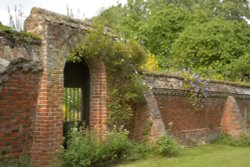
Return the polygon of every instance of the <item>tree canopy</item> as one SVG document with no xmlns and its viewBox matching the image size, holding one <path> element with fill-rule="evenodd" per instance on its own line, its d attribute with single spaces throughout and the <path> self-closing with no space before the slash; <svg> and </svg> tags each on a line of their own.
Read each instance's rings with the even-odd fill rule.
<svg viewBox="0 0 250 167">
<path fill-rule="evenodd" d="M 245 18 L 250 19 L 250 12 L 248 0 L 145 0 L 129 0 L 125 6 L 117 5 L 103 11 L 96 19 L 106 20 L 106 26 L 110 27 L 120 34 L 126 39 L 132 38 L 136 40 L 155 56 L 162 71 L 176 71 L 180 68 L 186 68 L 190 67 L 195 71 L 203 76 L 220 79 L 239 80 L 249 81 L 249 69 L 250 41 L 250 25 L 246 22 Z"/>
</svg>

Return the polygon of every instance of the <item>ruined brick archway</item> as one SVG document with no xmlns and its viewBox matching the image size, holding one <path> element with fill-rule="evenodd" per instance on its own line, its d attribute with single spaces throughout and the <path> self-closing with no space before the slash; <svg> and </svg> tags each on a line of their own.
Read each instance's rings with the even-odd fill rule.
<svg viewBox="0 0 250 167">
<path fill-rule="evenodd" d="M 64 119 L 63 128 L 63 136 L 66 137 L 69 131 L 72 127 L 75 127 L 79 129 L 80 127 L 84 127 L 88 128 L 89 126 L 89 118 L 90 118 L 89 114 L 90 80 L 90 76 L 89 69 L 87 63 L 83 60 L 82 60 L 78 62 L 67 61 L 64 68 L 64 98 L 63 115 Z M 66 146 L 66 139 L 64 142 L 64 146 Z"/>
<path fill-rule="evenodd" d="M 63 73 L 67 57 L 82 40 L 84 40 L 84 36 L 90 28 L 89 26 L 78 20 L 74 20 L 64 16 L 60 15 L 41 9 L 33 8 L 31 14 L 27 19 L 25 25 L 26 30 L 42 37 L 42 40 L 40 56 L 43 66 L 43 70 L 41 82 L 41 86 L 39 92 L 37 104 L 38 108 L 37 108 L 33 130 L 33 139 L 31 145 L 30 154 L 36 165 L 34 166 L 48 166 L 53 161 L 53 157 L 55 157 L 56 152 L 62 143 L 63 135 L 62 131 L 63 119 L 62 115 L 63 101 Z M 90 128 L 97 128 L 102 130 L 100 131 L 106 131 L 106 126 L 105 124 L 107 116 L 107 92 L 106 69 L 103 62 L 95 58 L 86 61 L 89 68 L 90 78 L 90 118 L 89 122 Z"/>
</svg>

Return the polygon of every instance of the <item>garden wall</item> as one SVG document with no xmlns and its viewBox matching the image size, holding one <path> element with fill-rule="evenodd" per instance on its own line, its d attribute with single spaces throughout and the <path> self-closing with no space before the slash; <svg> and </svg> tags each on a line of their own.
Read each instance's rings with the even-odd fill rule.
<svg viewBox="0 0 250 167">
<path fill-rule="evenodd" d="M 45 167 L 54 165 L 57 153 L 61 146 L 63 141 L 63 108 L 64 86 L 64 68 L 67 58 L 84 39 L 85 35 L 91 27 L 88 23 L 84 23 L 80 20 L 77 20 L 39 8 L 33 8 L 30 15 L 25 22 L 25 30 L 38 36 L 41 38 L 36 40 L 26 39 L 26 35 L 22 36 L 23 33 L 19 33 L 8 30 L 0 30 L 0 114 L 0 156 L 8 154 L 20 156 L 24 152 L 28 153 L 32 160 L 33 166 L 38 167 L 43 166 Z M 96 129 L 100 132 L 106 132 L 107 108 L 107 92 L 106 69 L 105 65 L 101 59 L 93 58 L 94 59 L 83 60 L 87 64 L 90 76 L 89 125 L 90 129 Z"/>
<path fill-rule="evenodd" d="M 26 31 L 34 33 L 41 38 L 39 39 L 11 31 L 0 30 L 0 157 L 7 154 L 12 154 L 18 156 L 24 153 L 29 153 L 34 167 L 43 167 L 52 166 L 63 139 L 63 112 L 64 80 L 64 68 L 67 58 L 84 38 L 91 26 L 87 23 L 38 8 L 33 8 L 31 14 L 27 19 L 25 23 L 25 27 Z M 145 82 L 150 87 L 145 93 L 145 102 L 137 105 L 133 120 L 131 124 L 131 135 L 139 140 L 144 140 L 146 135 L 150 140 L 154 140 L 158 136 L 162 135 L 168 130 L 175 135 L 184 141 L 189 142 L 197 141 L 202 142 L 211 140 L 218 137 L 221 132 L 226 132 L 236 135 L 240 134 L 245 128 L 245 122 L 250 126 L 250 87 L 236 85 L 223 83 L 211 82 L 209 85 L 209 94 L 204 111 L 198 112 L 194 112 L 190 104 L 183 88 L 183 79 L 175 76 L 159 75 L 147 75 Z M 106 69 L 104 62 L 96 58 L 85 60 L 89 69 L 90 77 L 90 112 L 89 125 L 92 130 L 96 128 L 104 134 L 107 129 L 106 124 L 108 116 L 107 103 L 108 105 Z"/>
<path fill-rule="evenodd" d="M 178 137 L 182 141 L 187 144 L 208 142 L 214 139 L 218 138 L 219 134 L 223 132 L 229 133 L 238 137 L 243 132 L 246 126 L 250 127 L 250 86 L 243 86 L 231 83 L 227 83 L 210 81 L 209 86 L 208 97 L 206 100 L 205 107 L 200 111 L 194 111 L 194 110 L 186 94 L 186 91 L 183 87 L 183 78 L 169 75 L 154 74 L 146 77 L 145 81 L 157 102 L 158 108 L 151 109 L 147 101 L 137 105 L 137 109 L 135 112 L 132 125 L 132 136 L 138 140 L 142 140 L 146 137 L 153 141 L 156 138 L 155 131 L 162 131 L 162 129 Z M 154 126 L 156 121 L 162 120 L 164 126 Z M 160 114 L 156 115 L 149 113 L 157 111 L 155 110 L 160 110 Z"/>
<path fill-rule="evenodd" d="M 31 38 L 19 33 L 15 33 L 10 31 L 0 31 L 0 157 L 7 154 L 18 155 L 19 153 L 28 152 L 32 142 L 33 123 L 35 115 L 37 101 L 41 75 L 42 65 L 39 59 L 40 55 L 40 40 Z"/>
</svg>

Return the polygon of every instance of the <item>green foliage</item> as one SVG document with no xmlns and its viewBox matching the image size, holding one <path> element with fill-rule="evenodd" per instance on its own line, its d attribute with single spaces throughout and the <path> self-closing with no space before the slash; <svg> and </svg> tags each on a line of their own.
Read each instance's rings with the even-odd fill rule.
<svg viewBox="0 0 250 167">
<path fill-rule="evenodd" d="M 69 139 L 67 145 L 67 149 L 61 151 L 60 158 L 62 163 L 61 166 L 66 167 L 70 166 L 77 167 L 101 166 L 102 166 L 119 161 L 120 160 L 132 160 L 143 157 L 145 153 L 140 150 L 147 150 L 142 148 L 142 146 L 128 139 L 128 131 L 122 127 L 118 128 L 115 125 L 112 130 L 108 132 L 106 138 L 102 139 L 98 138 L 98 135 L 87 131 L 82 131 L 80 132 L 73 128 L 69 134 Z"/>
<path fill-rule="evenodd" d="M 227 66 L 227 70 L 230 71 L 231 71 L 230 75 L 231 77 L 229 78 L 233 79 L 231 78 L 236 78 L 236 80 L 244 81 L 248 81 L 249 83 L 250 79 L 250 53 L 248 53 L 244 55 L 237 59 L 234 59 L 231 64 Z"/>
<path fill-rule="evenodd" d="M 242 20 L 242 16 L 250 17 L 249 10 L 249 2 L 246 0 L 222 0 L 224 1 L 218 0 L 147 0 L 147 1 L 152 7 L 153 8 L 158 8 L 158 9 L 165 5 L 171 4 L 172 5 L 187 9 L 191 11 L 195 11 L 197 9 L 201 9 L 210 15 L 210 17 L 218 16 L 220 17 L 224 17 L 231 20 Z"/>
<path fill-rule="evenodd" d="M 161 155 L 170 157 L 175 156 L 177 156 L 180 152 L 180 146 L 174 137 L 173 137 L 169 135 L 165 135 L 163 136 L 158 139 L 157 140 L 154 146 L 154 149 L 156 153 Z"/>
<path fill-rule="evenodd" d="M 123 97 L 123 95 L 119 93 L 118 89 L 113 89 L 109 94 L 112 101 L 109 102 L 109 109 L 111 109 L 109 115 L 109 119 L 108 123 L 109 127 L 112 127 L 112 125 L 116 125 L 119 126 L 123 125 L 127 125 L 127 122 L 128 124 L 130 118 L 132 117 L 133 113 L 131 106 L 128 103 L 127 105 L 127 100 L 129 99 L 125 99 L 123 98 L 128 98 L 129 95 L 127 95 Z"/>
<path fill-rule="evenodd" d="M 109 105 L 110 112 L 108 124 L 110 128 L 114 125 L 120 126 L 125 124 L 129 119 L 132 115 L 132 111 L 131 107 L 134 102 L 138 102 L 142 97 L 142 85 L 140 81 L 138 74 L 137 76 L 138 71 L 141 71 L 141 66 L 145 61 L 146 53 L 142 47 L 134 40 L 130 40 L 114 36 L 108 28 L 104 28 L 99 20 L 93 24 L 93 28 L 86 36 L 82 44 L 81 43 L 74 53 L 69 56 L 69 61 L 81 61 L 81 59 L 91 59 L 94 57 L 105 63 L 107 72 L 108 80 L 110 102 Z"/>
<path fill-rule="evenodd" d="M 8 32 L 12 31 L 11 27 L 10 27 L 3 25 L 0 23 L 0 31 Z"/>
<path fill-rule="evenodd" d="M 227 134 L 223 134 L 225 133 L 221 134 L 219 139 L 218 142 L 224 144 L 232 146 L 237 146 L 237 142 L 236 141 L 231 135 Z"/>
<path fill-rule="evenodd" d="M 226 145 L 214 144 L 209 144 L 205 145 L 201 145 L 193 148 L 185 148 L 181 156 L 173 158 L 169 158 L 158 156 L 153 156 L 146 159 L 134 162 L 118 164 L 114 167 L 248 167 L 250 163 L 250 159 L 249 157 L 250 153 L 250 149 L 246 148 L 238 147 L 231 147 Z"/>
<path fill-rule="evenodd" d="M 0 23 L 0 34 L 7 34 L 12 37 L 15 42 L 20 42 L 20 40 L 22 44 L 24 42 L 31 43 L 33 42 L 41 39 L 40 37 L 34 34 L 23 31 L 18 32 L 14 30 L 10 27 L 3 25 Z"/>
<path fill-rule="evenodd" d="M 184 79 L 184 83 L 183 86 L 187 91 L 187 95 L 192 106 L 195 111 L 201 111 L 205 106 L 205 102 L 207 97 L 208 85 L 208 80 L 201 80 L 200 76 L 191 72 L 190 68 L 187 70 L 183 69 L 180 74 Z"/>
<path fill-rule="evenodd" d="M 250 12 L 247 0 L 158 0 L 129 0 L 127 5 L 113 7 L 105 11 L 97 18 L 109 20 L 110 24 L 117 32 L 121 33 L 126 37 L 135 38 L 139 41 L 152 53 L 156 56 L 161 70 L 166 71 L 175 71 L 179 68 L 186 68 L 190 67 L 197 73 L 203 76 L 218 79 L 236 80 L 247 81 L 249 72 L 242 72 L 247 70 L 249 66 L 238 60 L 243 59 L 250 53 L 249 49 L 250 37 L 249 33 L 250 29 L 243 17 L 250 18 Z"/>
<path fill-rule="evenodd" d="M 243 134 L 238 138 L 235 138 L 228 134 L 221 134 L 219 139 L 218 142 L 224 144 L 232 146 L 248 147 L 250 147 L 250 132 L 249 130 Z"/>
<path fill-rule="evenodd" d="M 159 64 L 161 68 L 168 68 L 168 62 L 171 55 L 171 52 L 172 44 L 178 37 L 180 32 L 182 32 L 186 25 L 190 20 L 190 14 L 188 10 L 178 7 L 171 5 L 170 6 L 166 6 L 161 9 L 156 11 L 149 16 L 147 20 L 142 27 L 141 34 L 142 39 L 144 43 L 144 44 L 149 51 L 157 56 L 159 60 Z"/>
<path fill-rule="evenodd" d="M 30 158 L 26 155 L 22 155 L 18 158 L 14 157 L 16 156 L 8 155 L 3 155 L 5 156 L 1 156 L 0 159 L 0 166 L 3 167 L 29 167 L 33 166 L 31 164 Z"/>
<path fill-rule="evenodd" d="M 232 77 L 232 69 L 226 68 L 232 66 L 232 63 L 244 55 L 249 53 L 249 42 L 250 38 L 248 38 L 249 34 L 249 26 L 244 23 L 230 21 L 218 19 L 214 19 L 208 22 L 191 26 L 185 29 L 173 45 L 173 65 L 177 68 L 179 67 L 184 68 L 188 66 L 192 68 L 196 72 L 201 74 L 207 77 L 212 77 L 211 75 L 217 74 L 221 74 L 224 78 L 229 79 L 236 79 Z M 245 30 L 239 30 L 240 27 Z"/>
</svg>

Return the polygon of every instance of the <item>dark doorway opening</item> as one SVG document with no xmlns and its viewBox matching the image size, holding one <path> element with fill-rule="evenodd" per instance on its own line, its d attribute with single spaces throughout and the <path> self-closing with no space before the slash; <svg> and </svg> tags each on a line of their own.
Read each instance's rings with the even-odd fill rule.
<svg viewBox="0 0 250 167">
<path fill-rule="evenodd" d="M 89 70 L 87 64 L 83 61 L 81 62 L 66 62 L 64 70 L 64 106 L 63 111 L 64 117 L 63 134 L 66 138 L 68 132 L 70 128 L 74 127 L 78 128 L 82 126 L 84 127 L 89 126 L 89 115 L 90 83 L 90 79 Z"/>
</svg>

